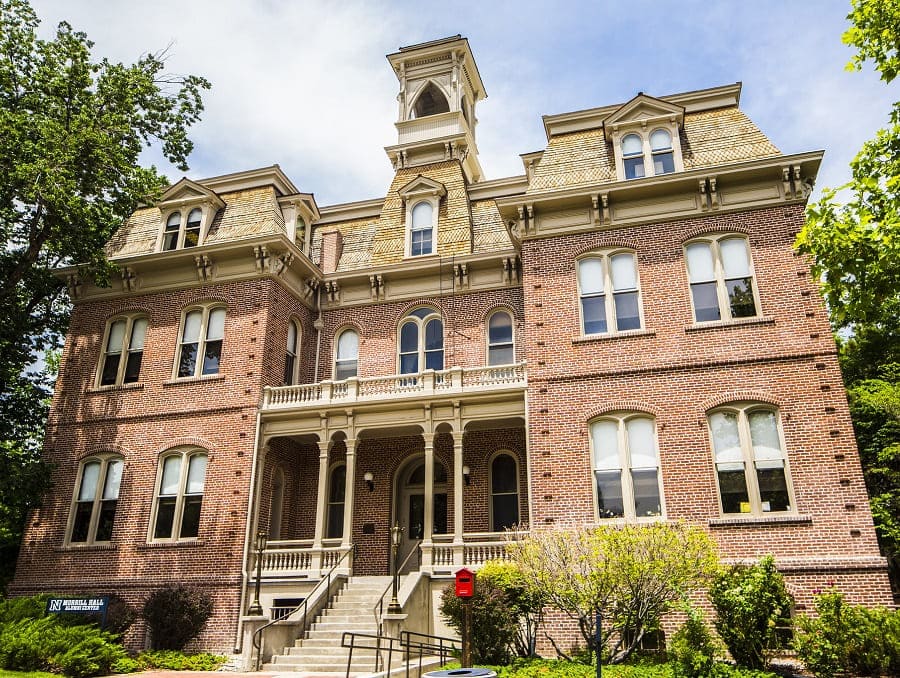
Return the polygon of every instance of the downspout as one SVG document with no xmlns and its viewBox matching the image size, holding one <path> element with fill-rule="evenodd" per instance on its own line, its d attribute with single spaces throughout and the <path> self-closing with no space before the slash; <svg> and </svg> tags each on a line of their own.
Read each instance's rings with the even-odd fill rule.
<svg viewBox="0 0 900 678">
<path fill-rule="evenodd" d="M 317 288 L 317 301 L 316 305 L 318 312 L 318 316 L 313 325 L 317 332 L 316 353 L 315 357 L 314 382 L 320 381 L 319 376 L 320 353 L 321 347 L 322 331 L 324 324 L 321 307 L 321 283 Z"/>
</svg>

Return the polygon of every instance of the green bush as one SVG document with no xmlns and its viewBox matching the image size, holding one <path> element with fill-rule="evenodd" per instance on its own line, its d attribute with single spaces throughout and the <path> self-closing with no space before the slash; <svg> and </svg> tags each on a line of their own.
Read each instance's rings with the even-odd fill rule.
<svg viewBox="0 0 900 678">
<path fill-rule="evenodd" d="M 30 597 L 17 597 L 0 599 L 0 623 L 13 622 L 19 621 L 25 619 L 36 619 L 44 616 L 46 610 L 47 600 L 53 596 L 49 594 L 42 594 Z"/>
<path fill-rule="evenodd" d="M 596 666 L 559 659 L 553 660 L 534 658 L 518 658 L 509 666 L 482 666 L 494 670 L 500 678 L 596 678 Z M 671 663 L 661 663 L 649 658 L 641 658 L 640 660 L 614 665 L 603 665 L 602 674 L 604 678 L 677 678 Z M 704 678 L 780 678 L 774 673 L 743 669 L 719 662 L 714 664 Z M 451 663 L 441 668 L 451 669 L 460 667 L 458 663 Z"/>
<path fill-rule="evenodd" d="M 676 676 L 687 678 L 705 678 L 713 673 L 716 657 L 719 653 L 719 646 L 705 623 L 701 612 L 693 608 L 688 608 L 687 613 L 688 617 L 684 625 L 674 634 L 667 647 L 667 654 L 673 665 L 673 671 Z"/>
<path fill-rule="evenodd" d="M 140 653 L 135 657 L 125 657 L 114 664 L 113 669 L 116 673 L 129 673 L 150 670 L 188 671 L 215 671 L 228 659 L 224 656 L 206 653 L 188 654 L 172 650 L 160 650 L 158 651 L 145 651 Z"/>
<path fill-rule="evenodd" d="M 537 632 L 543 618 L 543 609 L 547 603 L 547 596 L 543 590 L 535 587 L 524 575 L 517 564 L 509 561 L 492 560 L 486 562 L 478 571 L 478 580 L 481 585 L 488 584 L 502 591 L 506 598 L 507 606 L 515 619 L 517 630 L 514 640 L 514 646 L 517 654 L 522 657 L 536 656 Z"/>
<path fill-rule="evenodd" d="M 763 669 L 767 664 L 766 652 L 777 646 L 777 627 L 790 625 L 791 599 L 785 587 L 783 578 L 775 567 L 773 558 L 767 555 L 753 566 L 735 566 L 717 575 L 709 592 L 709 596 L 717 614 L 715 627 L 737 664 L 753 669 Z"/>
<path fill-rule="evenodd" d="M 211 615 L 213 608 L 212 601 L 205 593 L 183 586 L 171 586 L 152 593 L 144 604 L 142 615 L 149 628 L 152 648 L 159 650 L 181 650 L 190 641 L 198 635 Z"/>
<path fill-rule="evenodd" d="M 503 664 L 507 662 L 518 631 L 517 620 L 510 608 L 504 592 L 486 580 L 479 580 L 470 603 L 471 609 L 471 658 L 474 663 Z M 465 604 L 455 596 L 454 585 L 450 584 L 442 593 L 440 611 L 442 616 L 453 629 L 462 634 Z"/>
<path fill-rule="evenodd" d="M 794 646 L 801 660 L 814 675 L 827 678 L 843 672 L 867 676 L 890 675 L 900 675 L 900 611 L 890 611 L 883 608 L 870 609 L 860 606 L 847 605 L 841 593 L 833 589 L 817 595 L 815 605 L 817 618 L 801 617 L 797 620 L 798 632 L 795 637 Z"/>
</svg>

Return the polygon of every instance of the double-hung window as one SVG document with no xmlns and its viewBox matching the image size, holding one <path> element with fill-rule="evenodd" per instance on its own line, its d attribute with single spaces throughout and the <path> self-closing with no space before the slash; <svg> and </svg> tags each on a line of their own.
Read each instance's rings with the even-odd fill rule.
<svg viewBox="0 0 900 678">
<path fill-rule="evenodd" d="M 139 378 L 146 334 L 148 326 L 147 317 L 128 317 L 114 318 L 108 325 L 98 379 L 99 386 L 110 386 L 137 382 Z"/>
<path fill-rule="evenodd" d="M 706 322 L 758 316 L 757 293 L 747 240 L 742 236 L 726 235 L 697 240 L 686 245 L 685 248 L 695 322 Z"/>
<path fill-rule="evenodd" d="M 581 310 L 582 329 L 583 335 L 589 335 L 640 329 L 641 325 L 640 303 L 635 253 L 630 252 L 595 253 L 578 260 L 578 280 Z"/>
<path fill-rule="evenodd" d="M 519 518 L 518 464 L 512 455 L 505 453 L 500 453 L 493 458 L 490 467 L 491 476 L 490 480 L 491 496 L 491 531 L 496 532 L 501 532 L 518 524 Z"/>
<path fill-rule="evenodd" d="M 440 315 L 434 309 L 423 307 L 413 311 L 405 318 L 400 327 L 399 334 L 399 374 L 414 374 L 426 369 L 439 371 L 444 369 L 443 326 Z"/>
<path fill-rule="evenodd" d="M 123 459 L 116 457 L 87 458 L 80 466 L 78 488 L 73 503 L 69 543 L 80 544 L 105 543 L 111 540 L 124 465 Z"/>
<path fill-rule="evenodd" d="M 299 364 L 298 357 L 300 342 L 300 336 L 301 332 L 299 323 L 292 319 L 288 324 L 288 329 L 286 347 L 286 354 L 284 376 L 284 385 L 290 385 L 298 383 L 299 379 Z"/>
<path fill-rule="evenodd" d="M 202 221 L 202 210 L 197 207 L 188 212 L 186 218 L 181 211 L 173 212 L 167 217 L 163 231 L 162 250 L 167 251 L 197 246 L 200 240 Z"/>
<path fill-rule="evenodd" d="M 488 321 L 488 365 L 503 365 L 510 364 L 515 361 L 514 352 L 513 327 L 511 314 L 505 311 L 497 311 L 492 314 Z"/>
<path fill-rule="evenodd" d="M 635 519 L 661 516 L 663 510 L 660 486 L 659 457 L 654 419 L 645 415 L 633 414 L 605 416 L 592 422 L 590 428 L 598 515 L 600 519 L 615 518 Z"/>
<path fill-rule="evenodd" d="M 198 536 L 207 465 L 207 456 L 205 452 L 194 450 L 186 450 L 165 455 L 161 460 L 161 472 L 159 477 L 154 526 L 152 536 L 154 540 L 175 540 L 195 538 Z"/>
<path fill-rule="evenodd" d="M 219 374 L 226 311 L 224 307 L 204 307 L 187 311 L 184 316 L 175 375 L 180 378 Z"/>
<path fill-rule="evenodd" d="M 792 512 L 791 490 L 787 459 L 784 449 L 777 412 L 772 408 L 751 403 L 728 406 L 709 413 L 708 418 L 721 503 L 722 514 L 751 514 L 760 515 L 773 512 Z"/>
<path fill-rule="evenodd" d="M 336 343 L 334 374 L 334 380 L 338 381 L 357 376 L 358 372 L 359 336 L 355 330 L 349 329 L 345 329 L 338 335 Z"/>
<path fill-rule="evenodd" d="M 427 201 L 421 201 L 413 206 L 411 213 L 412 220 L 410 228 L 410 256 L 416 256 L 427 255 L 433 253 L 433 236 L 434 228 L 433 221 L 434 209 L 431 203 Z"/>
</svg>

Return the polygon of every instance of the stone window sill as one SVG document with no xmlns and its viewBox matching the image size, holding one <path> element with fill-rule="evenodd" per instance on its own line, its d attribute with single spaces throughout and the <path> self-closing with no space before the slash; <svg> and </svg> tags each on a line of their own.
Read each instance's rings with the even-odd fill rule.
<svg viewBox="0 0 900 678">
<path fill-rule="evenodd" d="M 77 552 L 116 551 L 118 548 L 117 544 L 110 543 L 88 544 L 74 543 L 69 543 L 55 549 L 56 552 L 66 553 Z"/>
<path fill-rule="evenodd" d="M 142 390 L 145 385 L 141 382 L 132 382 L 134 383 L 120 384 L 115 384 L 92 387 L 86 391 L 90 394 L 120 391 L 135 390 Z"/>
<path fill-rule="evenodd" d="M 572 339 L 573 344 L 589 343 L 599 341 L 605 341 L 635 337 L 652 336 L 656 336 L 656 331 L 651 329 L 638 329 L 625 331 L 590 335 L 584 335 L 578 336 Z"/>
<path fill-rule="evenodd" d="M 159 541 L 149 542 L 145 544 L 137 545 L 136 550 L 149 550 L 171 548 L 179 548 L 200 547 L 204 546 L 204 542 L 198 539 L 183 539 L 185 540 L 173 541 Z"/>
<path fill-rule="evenodd" d="M 721 329 L 751 325 L 758 325 L 775 324 L 775 318 L 768 316 L 758 316 L 760 317 L 745 318 L 695 323 L 684 328 L 685 332 L 692 332 Z"/>
<path fill-rule="evenodd" d="M 711 527 L 728 527 L 743 526 L 747 525 L 752 526 L 779 526 L 787 524 L 809 524 L 813 523 L 812 516 L 803 514 L 789 514 L 785 515 L 754 515 L 716 518 L 710 519 L 707 524 Z"/>
<path fill-rule="evenodd" d="M 165 381 L 162 386 L 172 386 L 179 385 L 224 380 L 226 375 L 219 373 L 216 374 L 206 375 L 191 377 L 182 377 Z"/>
</svg>

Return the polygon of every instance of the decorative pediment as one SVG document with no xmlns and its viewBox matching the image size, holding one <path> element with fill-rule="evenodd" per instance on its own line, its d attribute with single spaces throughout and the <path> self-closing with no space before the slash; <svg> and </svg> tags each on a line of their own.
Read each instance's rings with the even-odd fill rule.
<svg viewBox="0 0 900 678">
<path fill-rule="evenodd" d="M 186 178 L 182 178 L 166 190 L 158 204 L 159 209 L 171 208 L 177 206 L 207 202 L 220 209 L 226 205 L 223 200 L 214 192 L 198 183 Z"/>
<path fill-rule="evenodd" d="M 604 121 L 604 128 L 614 130 L 620 126 L 629 126 L 646 121 L 665 119 L 676 122 L 680 127 L 683 123 L 684 107 L 663 100 L 640 93 L 609 115 Z"/>
<path fill-rule="evenodd" d="M 445 186 L 441 183 L 419 174 L 418 176 L 398 190 L 398 193 L 405 202 L 415 197 L 425 197 L 440 198 L 447 194 Z"/>
</svg>

